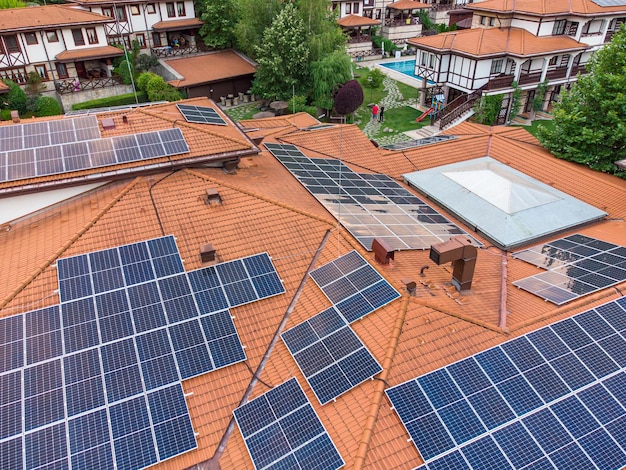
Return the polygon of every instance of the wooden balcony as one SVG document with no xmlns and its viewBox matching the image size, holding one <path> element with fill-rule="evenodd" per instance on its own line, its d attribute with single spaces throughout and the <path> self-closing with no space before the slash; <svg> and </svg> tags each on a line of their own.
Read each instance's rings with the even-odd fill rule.
<svg viewBox="0 0 626 470">
<path fill-rule="evenodd" d="M 523 74 L 520 75 L 518 82 L 520 86 L 523 85 L 530 84 L 539 83 L 541 79 L 542 72 L 538 71 L 540 72 L 535 72 Z"/>
<path fill-rule="evenodd" d="M 212 50 L 203 45 L 194 45 L 196 46 L 179 47 L 167 46 L 159 47 L 155 47 L 151 48 L 151 52 L 159 58 L 165 58 L 180 57 L 203 53 Z"/>
<path fill-rule="evenodd" d="M 495 90 L 499 89 L 510 88 L 514 79 L 514 75 L 500 75 L 490 79 L 486 86 L 485 90 Z"/>
<path fill-rule="evenodd" d="M 82 91 L 110 87 L 122 84 L 120 79 L 113 77 L 103 77 L 105 78 L 83 79 L 67 79 L 57 80 L 55 83 L 55 87 L 58 93 L 61 94 L 78 93 Z"/>
<path fill-rule="evenodd" d="M 547 70 L 545 79 L 548 80 L 555 80 L 562 79 L 567 77 L 567 67 L 558 67 L 558 68 Z"/>
<path fill-rule="evenodd" d="M 575 77 L 578 73 L 583 74 L 589 73 L 588 72 L 584 65 L 578 65 L 576 66 L 572 66 L 570 73 L 570 77 Z"/>
</svg>

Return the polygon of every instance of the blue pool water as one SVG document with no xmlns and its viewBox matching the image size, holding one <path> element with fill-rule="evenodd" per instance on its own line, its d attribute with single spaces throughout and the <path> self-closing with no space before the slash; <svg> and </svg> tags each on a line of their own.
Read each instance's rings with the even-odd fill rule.
<svg viewBox="0 0 626 470">
<path fill-rule="evenodd" d="M 381 63 L 380 65 L 384 67 L 401 73 L 415 79 L 422 80 L 422 77 L 414 74 L 415 66 L 415 59 L 411 60 L 407 60 L 395 62 Z M 435 82 L 428 81 L 429 85 Z"/>
</svg>

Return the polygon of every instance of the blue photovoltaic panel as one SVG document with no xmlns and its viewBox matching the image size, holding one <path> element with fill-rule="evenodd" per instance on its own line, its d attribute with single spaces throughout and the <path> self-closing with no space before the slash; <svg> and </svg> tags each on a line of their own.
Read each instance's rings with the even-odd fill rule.
<svg viewBox="0 0 626 470">
<path fill-rule="evenodd" d="M 364 258 L 355 251 L 352 251 L 314 270 L 310 274 L 312 278 L 349 324 L 400 297 L 400 295 Z"/>
<path fill-rule="evenodd" d="M 202 269 L 186 274 L 173 236 L 155 239 L 62 259 L 57 262 L 61 304 L 0 319 L 0 443 L 2 468 L 29 468 L 70 465 L 74 468 L 125 469 L 146 467 L 197 447 L 180 381 L 246 359 L 228 307 L 237 303 L 231 299 L 223 308 L 207 308 L 212 294 L 207 290 L 211 279 L 201 274 Z M 232 262 L 241 266 L 243 272 L 253 294 L 250 302 L 285 291 L 268 255 L 264 253 Z M 195 302 L 193 286 L 201 286 L 206 308 L 199 310 Z M 213 286 L 223 292 L 225 286 L 217 276 Z M 104 426 L 108 414 L 112 422 Z"/>
<path fill-rule="evenodd" d="M 380 174 L 359 174 L 354 172 L 341 162 L 333 159 L 308 158 L 296 146 L 287 144 L 266 143 L 265 147 L 294 175 L 303 186 L 341 222 L 365 248 L 370 251 L 374 239 L 384 240 L 389 246 L 397 250 L 414 249 L 425 249 L 434 244 L 449 240 L 453 236 L 466 233 L 388 176 Z"/>
<path fill-rule="evenodd" d="M 253 463 L 255 469 L 276 468 L 322 468 L 330 470 L 340 468 L 345 464 L 296 379 L 292 378 L 262 395 L 234 410 L 234 415 Z"/>
<path fill-rule="evenodd" d="M 333 306 L 308 320 L 283 333 L 282 338 L 299 367 L 321 404 L 325 404 L 380 372 L 383 369 Z"/>
<path fill-rule="evenodd" d="M 513 282 L 518 287 L 528 291 L 553 303 L 560 305 L 584 295 L 590 294 L 606 287 L 617 284 L 626 280 L 626 247 L 621 246 L 579 234 L 576 234 L 512 254 L 517 258 L 547 270 L 547 271 Z"/>
<path fill-rule="evenodd" d="M 188 122 L 209 124 L 218 125 L 226 125 L 226 123 L 214 108 L 206 107 L 202 107 L 184 104 L 177 104 L 178 109 Z"/>
<path fill-rule="evenodd" d="M 618 332 L 626 317 L 626 300 L 621 298 L 525 335 L 438 370 L 386 390 L 387 396 L 425 462 L 421 468 L 430 470 L 447 468 L 494 469 L 535 469 L 554 468 L 566 470 L 582 468 L 619 469 L 626 467 L 626 389 L 626 364 L 623 360 L 623 340 Z"/>
</svg>

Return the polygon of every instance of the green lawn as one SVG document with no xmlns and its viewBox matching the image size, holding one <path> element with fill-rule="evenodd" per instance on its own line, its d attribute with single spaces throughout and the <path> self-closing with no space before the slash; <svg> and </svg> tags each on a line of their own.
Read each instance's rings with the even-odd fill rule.
<svg viewBox="0 0 626 470">
<path fill-rule="evenodd" d="M 533 121 L 531 126 L 514 126 L 517 127 L 522 127 L 524 128 L 534 136 L 537 137 L 537 130 L 539 126 L 544 127 L 551 130 L 554 129 L 554 124 L 552 120 L 537 120 Z"/>
</svg>

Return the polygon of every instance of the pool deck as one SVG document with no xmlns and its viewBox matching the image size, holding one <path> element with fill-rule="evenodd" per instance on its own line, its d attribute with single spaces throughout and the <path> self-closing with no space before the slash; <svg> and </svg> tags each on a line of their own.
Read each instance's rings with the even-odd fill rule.
<svg viewBox="0 0 626 470">
<path fill-rule="evenodd" d="M 397 62 L 412 61 L 416 60 L 416 56 L 403 56 L 399 58 L 390 58 L 364 62 L 360 62 L 359 66 L 370 68 L 370 69 L 377 68 L 390 77 L 397 81 L 416 88 L 421 88 L 422 79 L 419 79 L 410 77 L 403 73 L 383 66 L 381 64 Z"/>
</svg>

